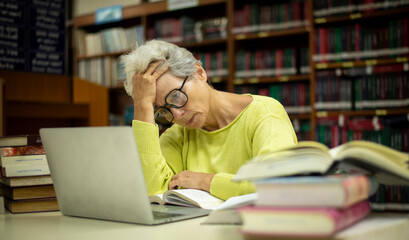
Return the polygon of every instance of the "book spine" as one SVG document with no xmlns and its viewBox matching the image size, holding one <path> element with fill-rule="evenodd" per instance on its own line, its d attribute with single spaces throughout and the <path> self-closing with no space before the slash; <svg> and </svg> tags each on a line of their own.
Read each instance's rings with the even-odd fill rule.
<svg viewBox="0 0 409 240">
<path fill-rule="evenodd" d="M 365 199 L 368 198 L 371 191 L 371 185 L 368 178 L 364 175 L 360 175 L 356 176 L 352 176 L 343 181 L 342 184 L 345 194 L 345 199 L 344 206 L 346 207 Z"/>
<path fill-rule="evenodd" d="M 25 164 L 26 165 L 30 165 L 47 164 L 47 162 L 46 155 L 42 154 L 39 155 L 26 155 L 8 156 L 4 156 L 0 157 L 0 164 L 3 168 L 4 167 L 15 165 Z"/>
<path fill-rule="evenodd" d="M 30 146 L 42 146 L 42 141 L 40 137 L 41 136 L 33 135 L 28 135 L 27 138 L 27 144 L 25 145 Z"/>
<path fill-rule="evenodd" d="M 49 164 L 45 164 L 31 165 L 24 164 L 20 165 L 14 165 L 3 167 L 2 168 L 2 173 L 4 177 L 16 177 L 31 176 L 50 175 L 50 171 L 48 165 Z"/>
<path fill-rule="evenodd" d="M 4 196 L 13 200 L 33 199 L 40 198 L 52 197 L 56 197 L 56 194 L 53 185 L 45 185 L 43 186 L 39 186 L 21 187 L 17 188 L 5 187 L 1 186 L 0 188 L 3 190 L 3 194 Z"/>
<path fill-rule="evenodd" d="M 8 147 L 0 148 L 0 156 L 9 156 L 26 155 L 30 155 L 45 154 L 44 148 L 41 146 L 24 146 L 20 147 Z"/>
<path fill-rule="evenodd" d="M 328 216 L 332 218 L 334 223 L 335 223 L 335 232 L 337 232 L 349 226 L 362 219 L 369 214 L 371 210 L 370 205 L 368 201 L 362 201 L 346 209 L 342 210 L 336 210 L 330 211 L 328 212 Z"/>
</svg>

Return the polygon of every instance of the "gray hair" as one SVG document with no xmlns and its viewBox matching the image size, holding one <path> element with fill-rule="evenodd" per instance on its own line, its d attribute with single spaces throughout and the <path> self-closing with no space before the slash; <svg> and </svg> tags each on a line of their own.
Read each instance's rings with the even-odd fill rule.
<svg viewBox="0 0 409 240">
<path fill-rule="evenodd" d="M 127 78 L 124 84 L 125 89 L 128 95 L 132 96 L 133 86 L 132 78 L 134 74 L 146 71 L 150 63 L 157 61 L 164 61 L 164 64 L 168 65 L 170 73 L 178 77 L 183 77 L 194 74 L 196 67 L 196 63 L 202 63 L 194 57 L 193 54 L 184 48 L 179 47 L 174 44 L 158 40 L 151 40 L 127 54 L 121 56 L 121 58 Z"/>
</svg>

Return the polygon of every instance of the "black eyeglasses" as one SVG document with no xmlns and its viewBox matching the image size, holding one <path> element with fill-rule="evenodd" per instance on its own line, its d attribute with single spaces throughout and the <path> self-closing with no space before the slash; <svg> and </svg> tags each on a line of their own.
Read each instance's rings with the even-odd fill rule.
<svg viewBox="0 0 409 240">
<path fill-rule="evenodd" d="M 159 124 L 168 124 L 172 122 L 174 118 L 174 116 L 170 109 L 168 107 L 174 108 L 178 109 L 183 107 L 187 103 L 188 99 L 188 97 L 186 93 L 182 91 L 183 87 L 185 83 L 188 78 L 188 76 L 186 76 L 180 88 L 178 89 L 174 89 L 169 92 L 165 98 L 165 105 L 157 108 L 154 113 L 155 119 L 155 121 Z"/>
</svg>

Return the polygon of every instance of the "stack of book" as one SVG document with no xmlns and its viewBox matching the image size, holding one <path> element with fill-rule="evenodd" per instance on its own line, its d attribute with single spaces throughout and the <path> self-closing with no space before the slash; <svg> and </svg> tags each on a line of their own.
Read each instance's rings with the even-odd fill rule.
<svg viewBox="0 0 409 240">
<path fill-rule="evenodd" d="M 292 237 L 329 237 L 361 220 L 371 212 L 370 198 L 376 191 L 379 183 L 391 182 L 400 183 L 409 183 L 408 155 L 379 144 L 363 141 L 352 141 L 331 149 L 320 143 L 306 141 L 256 158 L 241 167 L 235 176 L 236 181 L 248 180 L 253 181 L 257 189 L 258 197 L 253 206 L 240 208 L 239 212 L 243 221 L 242 231 L 246 236 L 261 235 Z"/>
<path fill-rule="evenodd" d="M 4 197 L 4 205 L 10 212 L 15 213 L 49 211 L 59 210 L 55 192 L 53 186 L 47 161 L 40 137 L 35 135 L 26 135 L 24 136 L 12 136 L 0 138 L 0 195 Z"/>
<path fill-rule="evenodd" d="M 377 184 L 371 183 L 370 179 L 364 175 L 334 175 L 329 177 L 321 176 L 307 176 L 276 178 L 266 179 L 255 182 L 258 196 L 254 206 L 250 206 L 238 209 L 243 221 L 242 232 L 246 235 L 264 235 L 294 237 L 329 237 L 343 229 L 359 221 L 369 214 L 371 210 L 367 199 L 371 194 L 375 192 Z"/>
</svg>

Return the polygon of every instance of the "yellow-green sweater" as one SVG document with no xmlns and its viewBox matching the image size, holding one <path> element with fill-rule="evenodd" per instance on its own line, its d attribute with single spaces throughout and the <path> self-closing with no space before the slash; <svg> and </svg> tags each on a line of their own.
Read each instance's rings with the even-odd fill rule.
<svg viewBox="0 0 409 240">
<path fill-rule="evenodd" d="M 162 193 L 168 189 L 168 183 L 175 174 L 186 170 L 216 174 L 211 183 L 210 193 L 222 199 L 227 199 L 231 197 L 255 192 L 254 186 L 247 182 L 233 182 L 232 178 L 241 166 L 254 157 L 282 147 L 297 143 L 297 139 L 291 122 L 282 105 L 273 98 L 252 95 L 253 100 L 232 123 L 221 129 L 211 132 L 200 129 L 189 129 L 175 124 L 167 130 L 159 137 L 158 126 L 150 123 L 134 120 L 132 125 L 142 164 L 149 195 Z"/>
</svg>

